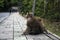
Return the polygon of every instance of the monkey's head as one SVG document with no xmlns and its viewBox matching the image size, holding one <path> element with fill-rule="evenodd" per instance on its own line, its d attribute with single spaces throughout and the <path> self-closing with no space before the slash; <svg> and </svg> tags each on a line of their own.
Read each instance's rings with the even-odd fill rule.
<svg viewBox="0 0 60 40">
<path fill-rule="evenodd" d="M 27 13 L 26 18 L 33 18 L 33 15 L 31 13 Z"/>
</svg>

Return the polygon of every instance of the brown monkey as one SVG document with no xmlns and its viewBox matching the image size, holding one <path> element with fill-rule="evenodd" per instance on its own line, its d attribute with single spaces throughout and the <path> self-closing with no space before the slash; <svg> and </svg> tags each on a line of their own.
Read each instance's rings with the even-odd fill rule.
<svg viewBox="0 0 60 40">
<path fill-rule="evenodd" d="M 44 28 L 41 22 L 41 19 L 37 19 L 33 16 L 31 15 L 33 14 L 27 14 L 27 18 L 26 16 L 27 20 L 27 28 L 23 34 L 28 35 L 29 34 L 33 35 L 40 34 L 46 32 L 47 33 L 46 29 Z"/>
</svg>

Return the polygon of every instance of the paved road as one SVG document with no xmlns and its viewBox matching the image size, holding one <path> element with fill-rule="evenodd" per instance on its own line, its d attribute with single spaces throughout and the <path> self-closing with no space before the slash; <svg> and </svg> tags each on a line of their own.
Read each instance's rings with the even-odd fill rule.
<svg viewBox="0 0 60 40">
<path fill-rule="evenodd" d="M 26 28 L 26 22 L 27 20 L 23 17 L 21 15 L 20 16 L 18 12 L 14 12 L 16 13 L 13 13 L 5 20 L 1 23 L 0 24 L 0 40 L 53 40 L 43 34 L 37 35 L 33 36 L 35 35 L 26 35 L 22 36 L 21 34 L 23 33 Z"/>
<path fill-rule="evenodd" d="M 1 12 L 0 15 L 0 22 L 9 16 L 11 14 L 8 12 Z"/>
<path fill-rule="evenodd" d="M 4 17 L 9 15 L 11 13 L 7 12 L 1 12 L 0 15 L 0 17 Z"/>
</svg>

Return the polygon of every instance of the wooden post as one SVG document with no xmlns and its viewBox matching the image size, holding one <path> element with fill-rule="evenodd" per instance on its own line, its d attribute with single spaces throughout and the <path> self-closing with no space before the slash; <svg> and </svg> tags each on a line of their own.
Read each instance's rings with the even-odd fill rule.
<svg viewBox="0 0 60 40">
<path fill-rule="evenodd" d="M 48 1 L 44 0 L 44 16 L 47 12 L 47 9 L 46 9 Z"/>
<path fill-rule="evenodd" d="M 34 12 L 35 8 L 36 0 L 34 0 L 33 2 L 32 13 L 33 17 L 34 16 Z"/>
</svg>

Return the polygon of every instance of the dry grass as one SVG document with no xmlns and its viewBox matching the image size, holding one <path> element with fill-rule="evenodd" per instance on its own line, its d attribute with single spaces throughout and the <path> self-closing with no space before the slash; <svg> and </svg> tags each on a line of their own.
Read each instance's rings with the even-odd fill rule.
<svg viewBox="0 0 60 40">
<path fill-rule="evenodd" d="M 60 36 L 60 22 L 54 22 L 48 21 L 44 19 L 43 22 L 44 22 L 44 26 L 50 31 L 53 33 L 54 33 L 59 36 Z"/>
</svg>

